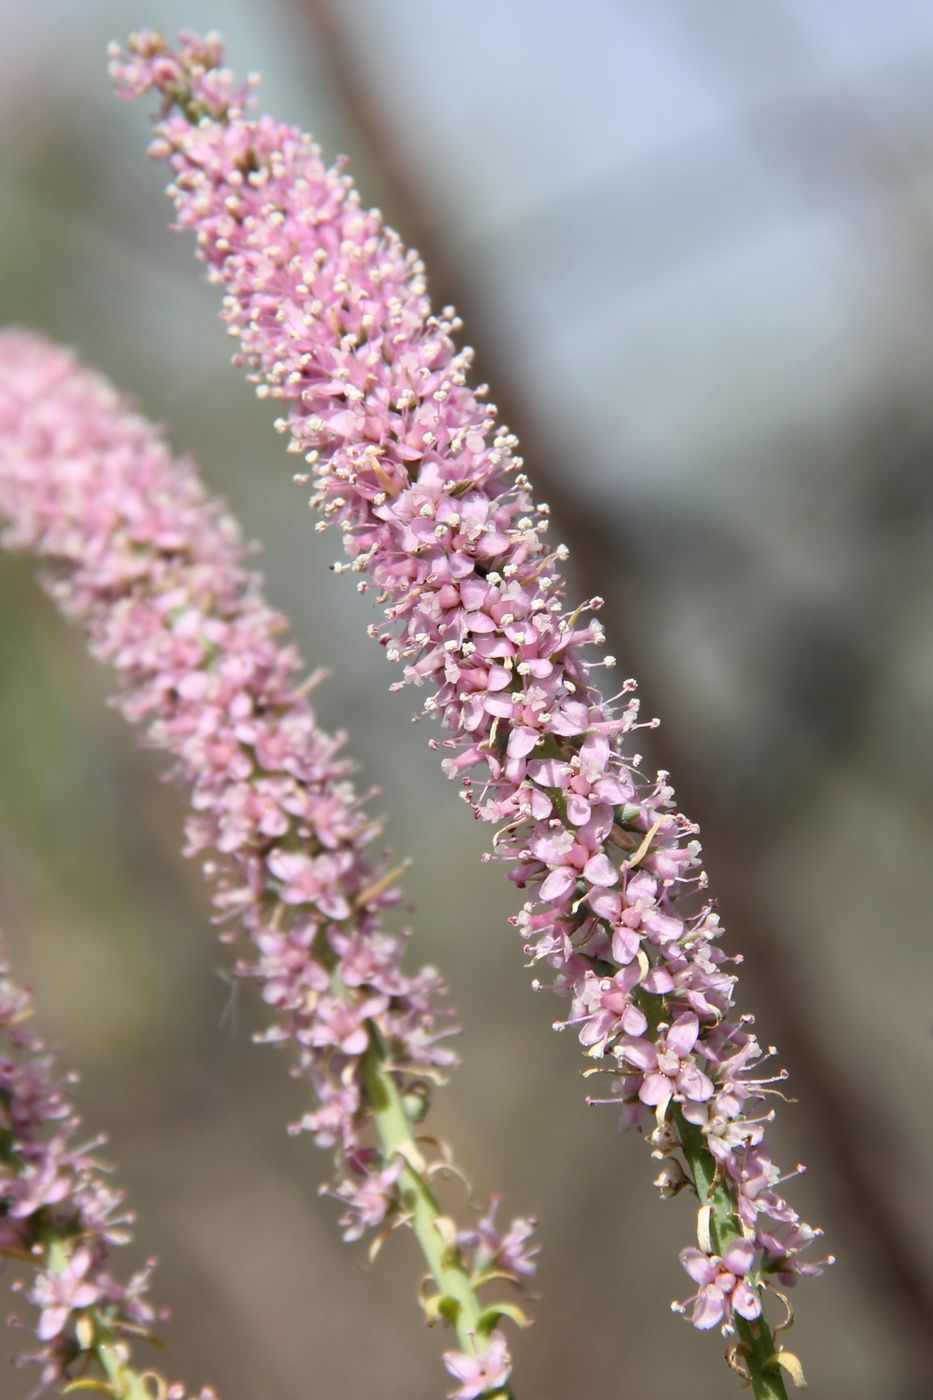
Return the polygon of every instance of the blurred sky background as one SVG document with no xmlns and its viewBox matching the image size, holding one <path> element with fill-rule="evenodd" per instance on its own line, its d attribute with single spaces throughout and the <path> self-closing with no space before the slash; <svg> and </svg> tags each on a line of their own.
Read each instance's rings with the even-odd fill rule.
<svg viewBox="0 0 933 1400">
<path fill-rule="evenodd" d="M 327 569 L 338 541 L 313 534 L 268 410 L 228 363 L 231 348 L 187 239 L 169 235 L 163 169 L 145 161 L 146 104 L 117 104 L 105 78 L 105 43 L 136 26 L 222 28 L 236 69 L 263 71 L 265 103 L 349 156 L 361 190 L 426 257 L 436 303 L 456 301 L 502 414 L 523 438 L 529 471 L 572 549 L 577 591 L 604 594 L 610 645 L 664 724 L 651 749 L 700 823 L 731 949 L 746 952 L 741 1001 L 782 1049 L 800 1105 L 781 1111 L 777 1158 L 810 1165 L 792 1200 L 826 1229 L 836 1268 L 797 1291 L 798 1320 L 786 1343 L 802 1355 L 814 1394 L 834 1400 L 929 1400 L 933 1342 L 931 1054 L 931 700 L 933 696 L 933 8 L 921 0 L 498 0 L 461 5 L 415 0 L 150 0 L 0 0 L 0 320 L 27 323 L 73 345 L 163 421 L 262 543 L 271 599 L 290 613 L 309 661 L 335 667 L 316 705 L 325 725 L 346 725 L 366 778 L 383 788 L 391 846 L 414 857 L 415 954 L 444 968 L 462 1013 L 464 1066 L 436 1109 L 480 1195 L 501 1188 L 509 1210 L 537 1213 L 544 1244 L 537 1326 L 515 1340 L 520 1400 L 716 1400 L 740 1390 L 722 1366 L 722 1345 L 669 1315 L 668 1300 L 689 1291 L 675 1254 L 694 1232 L 689 1202 L 658 1203 L 644 1144 L 617 1134 L 612 1110 L 586 1110 L 575 1043 L 548 1030 L 559 1006 L 532 993 L 509 917 L 519 901 L 440 769 L 365 629 L 369 607 Z M 437 1342 L 419 1323 L 414 1246 L 398 1237 L 366 1275 L 361 1251 L 340 1246 L 333 1204 L 315 1198 L 327 1161 L 283 1128 L 304 1106 L 274 1051 L 249 1044 L 260 1017 L 250 988 L 232 996 L 196 869 L 177 856 L 183 804 L 103 701 L 111 685 L 36 588 L 31 560 L 0 557 L 0 914 L 19 975 L 37 988 L 44 1027 L 80 1072 L 88 1129 L 111 1131 L 110 1155 L 141 1214 L 139 1255 L 160 1254 L 155 1293 L 175 1308 L 166 1370 L 233 1400 L 435 1400 L 444 1390 Z M 0 1385 L 15 1400 L 31 1383 L 13 1372 Z"/>
</svg>

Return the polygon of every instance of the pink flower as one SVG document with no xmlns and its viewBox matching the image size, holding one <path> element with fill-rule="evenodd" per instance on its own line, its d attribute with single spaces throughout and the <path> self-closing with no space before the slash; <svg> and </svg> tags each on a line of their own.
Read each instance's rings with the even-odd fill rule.
<svg viewBox="0 0 933 1400">
<path fill-rule="evenodd" d="M 402 1158 L 396 1158 L 380 1171 L 361 1171 L 352 1183 L 349 1178 L 340 1184 L 332 1194 L 347 1202 L 347 1210 L 340 1218 L 344 1241 L 352 1242 L 360 1238 L 366 1230 L 380 1226 L 397 1203 L 396 1186 L 404 1166 Z"/>
<path fill-rule="evenodd" d="M 695 1297 L 692 1318 L 693 1326 L 705 1330 L 721 1325 L 725 1330 L 730 1326 L 733 1310 L 747 1320 L 754 1320 L 761 1315 L 761 1300 L 758 1290 L 747 1278 L 755 1259 L 755 1245 L 747 1239 L 740 1239 L 727 1248 L 723 1256 L 705 1254 L 694 1248 L 683 1249 L 680 1254 L 681 1263 L 690 1276 L 700 1287 Z"/>
<path fill-rule="evenodd" d="M 30 1299 L 42 1310 L 36 1334 L 42 1342 L 51 1341 L 63 1331 L 73 1311 L 79 1311 L 97 1303 L 103 1296 L 103 1288 L 85 1278 L 91 1268 L 92 1256 L 89 1248 L 84 1247 L 76 1250 L 70 1259 L 54 1273 L 40 1275 L 29 1294 Z"/>
<path fill-rule="evenodd" d="M 337 920 L 346 919 L 350 913 L 350 907 L 346 899 L 339 891 L 339 878 L 353 862 L 346 856 L 343 860 L 326 855 L 312 858 L 303 853 L 272 850 L 266 860 L 268 871 L 282 882 L 281 898 L 287 904 L 313 903 L 323 913 Z"/>
<path fill-rule="evenodd" d="M 655 1043 L 642 1039 L 624 1040 L 616 1049 L 619 1059 L 643 1072 L 644 1078 L 638 1093 L 640 1101 L 657 1110 L 662 1118 L 671 1100 L 703 1102 L 714 1094 L 714 1085 L 707 1075 L 699 1068 L 693 1056 L 699 1033 L 699 1021 L 693 1013 L 683 1013 Z"/>
<path fill-rule="evenodd" d="M 485 1349 L 474 1353 L 450 1351 L 444 1353 L 444 1362 L 451 1376 L 461 1384 L 447 1393 L 451 1400 L 478 1400 L 499 1390 L 507 1384 L 511 1371 L 511 1365 L 504 1336 L 497 1330 L 492 1333 Z"/>
<path fill-rule="evenodd" d="M 301 1038 L 308 1044 L 315 1047 L 335 1047 L 347 1056 L 358 1056 L 364 1053 L 369 1043 L 369 1033 L 365 1024 L 367 1019 L 380 1016 L 387 1008 L 389 999 L 384 996 L 372 996 L 352 1004 L 337 996 L 323 997 L 317 1004 L 314 1018 L 307 1031 Z"/>
<path fill-rule="evenodd" d="M 609 1044 L 620 1036 L 639 1037 L 647 1030 L 647 1018 L 632 996 L 641 979 L 642 971 L 637 963 L 631 961 L 628 966 L 620 969 L 613 978 L 599 977 L 590 970 L 575 985 L 571 1017 L 564 1025 L 578 1025 L 581 1044 L 591 1056 L 598 1058 L 605 1054 Z"/>
<path fill-rule="evenodd" d="M 559 902 L 576 889 L 579 882 L 603 888 L 617 884 L 619 873 L 599 847 L 598 821 L 590 817 L 585 827 L 578 829 L 576 833 L 557 824 L 536 835 L 529 844 L 529 854 L 549 867 L 549 872 L 541 886 L 540 897 L 544 902 Z"/>
<path fill-rule="evenodd" d="M 487 1213 L 479 1218 L 474 1230 L 463 1232 L 458 1238 L 460 1243 L 474 1252 L 474 1268 L 481 1273 L 492 1268 L 509 1274 L 515 1279 L 532 1276 L 536 1270 L 536 1257 L 541 1247 L 532 1243 L 536 1221 L 523 1218 L 515 1218 L 504 1235 L 500 1233 L 494 1219 L 503 1198 L 498 1194 L 493 1194 Z"/>
</svg>

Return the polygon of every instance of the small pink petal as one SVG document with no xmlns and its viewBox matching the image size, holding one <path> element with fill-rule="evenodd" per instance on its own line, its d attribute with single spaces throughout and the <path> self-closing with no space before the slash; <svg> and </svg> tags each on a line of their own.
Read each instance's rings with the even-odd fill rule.
<svg viewBox="0 0 933 1400">
<path fill-rule="evenodd" d="M 560 706 L 554 713 L 551 720 L 551 728 L 553 733 L 563 736 L 572 736 L 584 732 L 589 725 L 589 711 L 586 705 L 577 701 L 569 701 Z"/>
<path fill-rule="evenodd" d="M 705 1102 L 713 1096 L 714 1086 L 709 1078 L 694 1064 L 688 1062 L 677 1076 L 677 1085 L 678 1091 L 684 1094 L 688 1099 L 699 1102 Z"/>
<path fill-rule="evenodd" d="M 563 866 L 551 871 L 541 886 L 540 897 L 544 902 L 556 901 L 564 897 L 576 884 L 577 872 L 569 867 Z"/>
<path fill-rule="evenodd" d="M 59 1335 L 65 1326 L 69 1313 L 69 1308 L 64 1306 L 55 1306 L 42 1310 L 36 1334 L 40 1341 L 49 1341 Z"/>
<path fill-rule="evenodd" d="M 469 611 L 473 611 L 483 606 L 490 591 L 490 587 L 483 579 L 473 578 L 466 578 L 460 585 L 460 597 L 464 608 Z"/>
<path fill-rule="evenodd" d="M 488 714 L 505 719 L 510 719 L 515 708 L 515 702 L 511 692 L 507 693 L 487 693 L 484 703 L 484 709 Z M 508 748 L 509 753 L 515 753 L 510 740 Z M 529 752 L 526 748 L 523 752 Z"/>
<path fill-rule="evenodd" d="M 620 1048 L 623 1057 L 627 1063 L 642 1071 L 653 1071 L 657 1065 L 657 1055 L 654 1045 L 649 1041 L 642 1038 L 623 1042 Z"/>
<path fill-rule="evenodd" d="M 650 1073 L 646 1077 L 639 1091 L 639 1098 L 646 1106 L 655 1107 L 664 1104 L 671 1098 L 672 1088 L 670 1080 L 663 1074 Z"/>
<path fill-rule="evenodd" d="M 311 867 L 312 861 L 303 854 L 275 849 L 268 854 L 266 862 L 269 871 L 280 880 L 291 881 L 306 873 Z"/>
<path fill-rule="evenodd" d="M 604 853 L 599 853 L 588 860 L 583 868 L 583 875 L 591 884 L 606 887 L 612 886 L 618 882 L 619 874 L 618 870 Z"/>
<path fill-rule="evenodd" d="M 621 925 L 614 930 L 612 940 L 612 953 L 615 960 L 623 965 L 630 963 L 636 956 L 641 945 L 641 939 L 635 930 L 629 928 L 625 925 Z"/>
<path fill-rule="evenodd" d="M 714 1327 L 722 1321 L 726 1313 L 726 1304 L 722 1294 L 717 1288 L 711 1286 L 703 1288 L 698 1296 L 691 1319 L 694 1326 L 701 1330 L 708 1330 Z"/>
<path fill-rule="evenodd" d="M 361 1055 L 367 1048 L 369 1041 L 365 1028 L 361 1027 L 353 1031 L 341 1041 L 340 1046 L 344 1053 L 352 1056 Z"/>
<path fill-rule="evenodd" d="M 667 1045 L 678 1057 L 683 1058 L 690 1054 L 697 1040 L 699 1032 L 699 1021 L 694 1013 L 683 1013 L 673 1024 L 668 1032 L 666 1037 Z"/>
<path fill-rule="evenodd" d="M 584 768 L 603 773 L 608 766 L 610 754 L 610 746 L 608 740 L 603 735 L 589 735 L 581 746 L 580 753 L 581 763 Z"/>
<path fill-rule="evenodd" d="M 587 897 L 587 903 L 590 908 L 597 916 L 610 922 L 616 922 L 621 912 L 621 895 L 618 889 L 608 889 L 595 885 L 590 891 Z"/>
<path fill-rule="evenodd" d="M 732 1305 L 735 1311 L 748 1320 L 754 1320 L 760 1316 L 762 1309 L 761 1300 L 757 1291 L 749 1284 L 745 1280 L 741 1280 L 736 1286 L 732 1294 Z"/>
<path fill-rule="evenodd" d="M 622 1016 L 622 1026 L 626 1034 L 634 1036 L 642 1036 L 647 1027 L 647 1019 L 643 1012 L 635 1005 L 629 1005 L 625 1010 Z"/>
<path fill-rule="evenodd" d="M 537 783 L 545 787 L 565 789 L 567 786 L 571 770 L 568 764 L 555 759 L 545 759 L 532 761 L 528 766 L 528 775 Z"/>
<path fill-rule="evenodd" d="M 534 730 L 523 726 L 519 726 L 511 730 L 507 746 L 507 752 L 510 757 L 517 758 L 524 757 L 533 750 L 537 743 L 538 733 Z"/>
<path fill-rule="evenodd" d="M 755 1246 L 752 1241 L 744 1238 L 732 1243 L 723 1255 L 723 1267 L 737 1276 L 744 1276 L 752 1265 L 755 1255 Z"/>
<path fill-rule="evenodd" d="M 71 1302 L 73 1308 L 82 1308 L 90 1306 L 97 1302 L 101 1295 L 101 1289 L 92 1283 L 81 1283 L 73 1290 Z"/>
<path fill-rule="evenodd" d="M 706 1285 L 712 1283 L 718 1275 L 718 1261 L 699 1250 L 695 1248 L 686 1248 L 681 1251 L 679 1256 L 681 1264 L 692 1279 L 700 1285 Z"/>
<path fill-rule="evenodd" d="M 349 904 L 343 895 L 335 891 L 322 893 L 314 897 L 313 901 L 323 913 L 336 920 L 342 920 L 348 918 L 351 912 Z"/>
<path fill-rule="evenodd" d="M 644 928 L 660 943 L 666 943 L 682 937 L 684 925 L 681 919 L 654 911 L 644 917 Z"/>
<path fill-rule="evenodd" d="M 582 826 L 591 819 L 592 811 L 590 804 L 585 797 L 575 794 L 571 794 L 567 796 L 566 806 L 567 816 L 571 823 L 577 826 Z"/>
</svg>

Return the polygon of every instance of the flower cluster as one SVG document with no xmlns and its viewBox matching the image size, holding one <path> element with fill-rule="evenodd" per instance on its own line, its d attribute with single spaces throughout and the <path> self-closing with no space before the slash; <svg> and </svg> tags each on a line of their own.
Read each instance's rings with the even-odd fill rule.
<svg viewBox="0 0 933 1400">
<path fill-rule="evenodd" d="M 816 1235 L 783 1197 L 781 1176 L 764 1143 L 768 1101 L 783 1073 L 769 1073 L 750 1018 L 734 1011 L 735 962 L 722 952 L 716 907 L 707 898 L 696 827 L 678 811 L 667 774 L 645 775 L 628 739 L 640 724 L 632 680 L 605 700 L 591 676 L 613 658 L 600 656 L 599 598 L 568 608 L 558 567 L 567 550 L 547 547 L 548 507 L 535 504 L 515 439 L 468 380 L 472 352 L 453 343 L 460 325 L 451 308 L 432 315 L 421 262 L 358 196 L 341 164 L 328 168 L 310 137 L 268 116 L 249 117 L 247 93 L 222 66 L 220 43 L 184 35 L 176 52 L 147 32 L 113 62 L 118 91 L 132 96 L 156 89 L 165 101 L 150 154 L 171 164 L 178 227 L 192 230 L 211 279 L 225 288 L 223 315 L 261 394 L 285 402 L 292 449 L 306 456 L 317 490 L 312 502 L 339 530 L 361 593 L 375 587 L 388 623 L 372 628 L 407 683 L 429 690 L 422 709 L 442 722 L 446 769 L 480 819 L 496 824 L 495 850 L 530 897 L 516 920 L 530 957 L 551 967 L 550 984 L 572 1000 L 569 1017 L 596 1072 L 604 1069 L 625 1122 L 648 1133 L 664 1164 L 662 1188 L 690 1182 L 702 1200 L 699 1249 L 684 1250 L 681 1262 L 700 1287 L 692 1313 L 696 1327 L 737 1326 L 749 1350 L 766 1348 L 770 1337 L 762 1316 L 762 1289 L 821 1269 L 800 1256 Z"/>
<path fill-rule="evenodd" d="M 115 668 L 121 685 L 116 703 L 129 720 L 145 723 L 145 743 L 173 755 L 172 777 L 190 790 L 192 811 L 186 824 L 188 854 L 210 853 L 205 866 L 224 939 L 245 930 L 251 945 L 238 970 L 257 980 L 274 1019 L 260 1038 L 292 1046 L 292 1071 L 313 1085 L 318 1103 L 293 1126 L 335 1152 L 336 1175 L 327 1189 L 340 1201 L 345 1239 L 412 1223 L 432 1266 L 443 1316 L 455 1319 L 464 1354 L 454 1353 L 453 1374 L 494 1343 L 497 1358 L 507 1357 L 495 1306 L 483 1307 L 475 1296 L 484 1267 L 480 1248 L 441 1245 L 442 1218 L 430 1185 L 447 1158 L 431 1163 L 413 1131 L 427 1109 L 430 1087 L 454 1063 L 449 1012 L 438 1003 L 444 987 L 435 970 L 404 971 L 403 941 L 384 928 L 382 913 L 400 900 L 396 874 L 373 862 L 366 848 L 379 829 L 352 783 L 340 738 L 322 731 L 310 706 L 297 650 L 280 639 L 286 621 L 263 600 L 260 576 L 244 568 L 245 548 L 238 527 L 220 503 L 207 497 L 190 462 L 173 460 L 160 436 L 99 377 L 78 367 L 69 353 L 20 331 L 0 335 L 0 515 L 7 517 L 6 545 L 33 550 L 57 566 L 47 586 L 65 615 L 82 622 L 92 653 Z"/>
<path fill-rule="evenodd" d="M 146 1296 L 152 1264 L 123 1282 L 110 1268 L 113 1249 L 129 1242 L 132 1217 L 125 1211 L 123 1194 L 110 1185 L 95 1154 L 101 1140 L 78 1143 L 80 1124 L 68 1096 L 73 1080 L 56 1075 L 53 1058 L 27 1023 L 32 1013 L 32 997 L 12 980 L 6 962 L 0 962 L 0 1256 L 28 1264 L 33 1272 L 31 1285 L 15 1284 L 39 1313 L 34 1325 L 39 1349 L 20 1360 L 41 1365 L 40 1389 L 55 1387 L 89 1371 L 110 1379 L 126 1365 L 128 1335 L 148 1333 L 157 1315 Z M 124 1389 L 112 1388 L 114 1400 L 123 1400 Z"/>
</svg>

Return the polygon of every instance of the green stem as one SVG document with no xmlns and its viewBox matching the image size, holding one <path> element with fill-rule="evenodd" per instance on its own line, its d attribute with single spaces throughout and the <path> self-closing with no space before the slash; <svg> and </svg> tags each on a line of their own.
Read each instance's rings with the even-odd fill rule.
<svg viewBox="0 0 933 1400">
<path fill-rule="evenodd" d="M 114 1345 L 112 1336 L 105 1340 L 108 1335 L 105 1329 L 101 1329 L 96 1340 L 96 1353 L 98 1360 L 117 1396 L 122 1400 L 153 1400 L 153 1392 L 142 1378 L 126 1363 L 121 1350 Z"/>
<path fill-rule="evenodd" d="M 745 1346 L 744 1359 L 748 1368 L 755 1396 L 763 1400 L 788 1400 L 780 1366 L 772 1361 L 777 1351 L 769 1325 L 763 1315 L 754 1324 L 736 1317 L 737 1332 Z"/>
<path fill-rule="evenodd" d="M 399 1193 L 403 1206 L 411 1215 L 412 1228 L 439 1292 L 441 1312 L 453 1323 L 461 1349 L 475 1354 L 482 1350 L 481 1341 L 488 1330 L 481 1325 L 484 1308 L 475 1290 L 458 1249 L 447 1242 L 441 1224 L 443 1213 L 434 1194 L 417 1165 L 422 1158 L 397 1086 L 386 1065 L 376 1030 L 370 1027 L 370 1048 L 364 1058 L 364 1075 L 378 1135 L 385 1154 L 391 1160 L 400 1155 L 404 1164 L 399 1181 Z M 509 1384 L 489 1394 L 489 1400 L 514 1400 L 514 1392 Z"/>
<path fill-rule="evenodd" d="M 675 1122 L 700 1203 L 711 1207 L 710 1234 L 715 1250 L 721 1254 L 740 1233 L 734 1202 L 726 1184 L 717 1178 L 715 1160 L 705 1147 L 700 1129 L 684 1119 L 679 1109 L 675 1109 Z M 742 1358 L 747 1368 L 756 1400 L 788 1400 L 781 1367 L 774 1359 L 777 1351 L 769 1325 L 763 1314 L 753 1322 L 735 1317 L 736 1330 L 742 1344 Z"/>
</svg>

